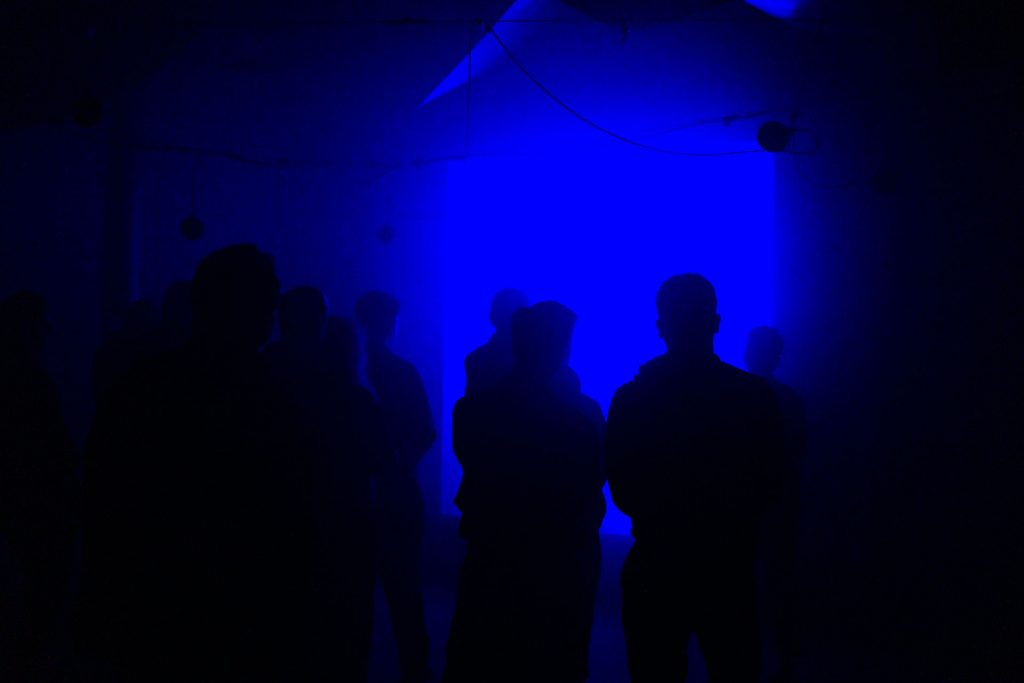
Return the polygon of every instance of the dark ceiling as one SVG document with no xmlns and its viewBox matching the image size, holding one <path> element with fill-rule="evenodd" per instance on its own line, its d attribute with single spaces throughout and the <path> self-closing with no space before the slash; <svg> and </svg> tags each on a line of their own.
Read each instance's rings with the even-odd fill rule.
<svg viewBox="0 0 1024 683">
<path fill-rule="evenodd" d="M 9 128 L 69 121 L 74 102 L 89 92 L 102 101 L 138 84 L 206 27 L 271 27 L 283 24 L 336 24 L 370 22 L 406 24 L 498 18 L 511 3 L 507 0 L 439 0 L 429 4 L 414 0 L 350 0 L 346 2 L 311 0 L 283 3 L 260 0 L 148 0 L 142 3 L 129 0 L 7 0 L 0 11 L 0 93 L 0 127 Z M 823 16 L 822 30 L 861 31 L 876 35 L 890 26 L 920 25 L 935 33 L 939 53 L 948 70 L 1005 67 L 1019 55 L 1008 3 L 976 3 L 970 6 L 948 0 L 916 4 L 832 2 L 825 0 L 808 0 L 797 19 L 811 25 Z M 675 18 L 722 4 L 727 0 L 561 0 L 586 15 L 605 22 L 639 22 Z M 439 80 L 453 65 L 447 62 L 436 65 Z M 891 21 L 899 13 L 901 21 Z"/>
</svg>

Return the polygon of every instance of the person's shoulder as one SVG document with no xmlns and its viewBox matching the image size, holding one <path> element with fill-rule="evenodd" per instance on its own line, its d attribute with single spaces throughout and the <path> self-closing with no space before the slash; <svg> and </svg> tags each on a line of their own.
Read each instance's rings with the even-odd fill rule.
<svg viewBox="0 0 1024 683">
<path fill-rule="evenodd" d="M 483 361 L 488 351 L 488 345 L 484 344 L 474 349 L 467 354 L 464 360 L 464 364 L 466 367 L 470 367 L 478 365 Z"/>
<path fill-rule="evenodd" d="M 719 371 L 724 379 L 724 384 L 728 387 L 729 393 L 737 398 L 745 397 L 750 401 L 749 405 L 757 405 L 777 410 L 779 401 L 773 387 L 767 380 L 724 362 L 719 361 Z"/>
<path fill-rule="evenodd" d="M 613 395 L 613 404 L 619 405 L 640 399 L 646 393 L 646 389 L 656 380 L 662 378 L 667 372 L 666 365 L 669 359 L 665 354 L 656 357 L 641 365 L 633 379 L 620 386 Z"/>
<path fill-rule="evenodd" d="M 613 405 L 630 401 L 636 398 L 640 391 L 640 386 L 637 379 L 634 378 L 619 386 L 614 393 L 612 400 Z"/>
<path fill-rule="evenodd" d="M 579 411 L 588 419 L 594 422 L 599 422 L 603 423 L 605 418 L 603 410 L 598 402 L 588 395 L 580 393 L 577 399 L 577 406 Z"/>
<path fill-rule="evenodd" d="M 600 403 L 592 397 L 584 393 L 579 393 L 579 404 L 589 411 L 601 411 Z"/>
<path fill-rule="evenodd" d="M 389 350 L 386 356 L 386 362 L 392 372 L 405 378 L 414 377 L 419 378 L 419 372 L 415 365 L 407 359 Z"/>
<path fill-rule="evenodd" d="M 768 381 L 749 372 L 723 361 L 719 361 L 717 365 L 718 371 L 724 380 L 734 385 L 748 390 L 753 392 L 764 393 L 771 393 L 772 389 Z"/>
<path fill-rule="evenodd" d="M 418 373 L 412 363 L 388 348 L 379 350 L 367 354 L 367 371 L 376 388 L 376 382 L 381 381 L 394 385 L 401 386 L 413 380 L 414 376 L 418 378 Z"/>
<path fill-rule="evenodd" d="M 457 400 L 453 409 L 453 418 L 457 420 L 469 418 L 471 420 L 485 411 L 488 404 L 488 394 L 491 392 L 481 392 L 483 393 L 464 396 Z"/>
<path fill-rule="evenodd" d="M 719 360 L 713 365 L 721 380 L 741 386 L 749 387 L 766 388 L 769 386 L 767 382 L 753 374 L 727 362 Z"/>
<path fill-rule="evenodd" d="M 650 406 L 649 392 L 646 392 L 637 379 L 633 379 L 619 387 L 614 393 L 610 405 L 607 419 L 610 423 L 615 419 L 621 419 L 631 415 L 635 416 L 644 412 L 646 406 Z"/>
<path fill-rule="evenodd" d="M 791 387 L 776 380 L 772 382 L 772 387 L 778 396 L 780 400 L 788 404 L 802 404 L 802 400 L 798 391 Z"/>
</svg>

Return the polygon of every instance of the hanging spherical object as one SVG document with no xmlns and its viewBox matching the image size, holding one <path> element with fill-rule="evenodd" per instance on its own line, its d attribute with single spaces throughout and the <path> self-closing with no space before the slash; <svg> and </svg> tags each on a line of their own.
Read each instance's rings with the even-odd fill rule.
<svg viewBox="0 0 1024 683">
<path fill-rule="evenodd" d="M 188 240 L 193 241 L 199 240 L 203 236 L 205 229 L 203 222 L 193 214 L 185 218 L 180 225 L 180 230 L 183 237 Z"/>
<path fill-rule="evenodd" d="M 789 127 L 782 123 L 777 121 L 770 121 L 761 125 L 757 133 L 757 140 L 759 145 L 766 151 L 774 153 L 780 152 L 785 150 L 789 143 L 793 132 Z"/>
<path fill-rule="evenodd" d="M 377 229 L 377 238 L 380 243 L 386 245 L 392 243 L 396 236 L 394 227 L 388 225 L 384 225 Z"/>
</svg>

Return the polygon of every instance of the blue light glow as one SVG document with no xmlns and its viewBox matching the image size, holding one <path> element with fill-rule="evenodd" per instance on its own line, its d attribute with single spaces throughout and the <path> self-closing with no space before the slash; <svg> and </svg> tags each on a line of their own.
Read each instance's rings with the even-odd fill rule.
<svg viewBox="0 0 1024 683">
<path fill-rule="evenodd" d="M 463 357 L 491 335 L 487 314 L 492 293 L 509 285 L 525 290 L 533 301 L 556 299 L 571 307 L 579 316 L 571 363 L 580 376 L 585 390 L 606 409 L 616 388 L 633 377 L 640 364 L 664 351 L 655 328 L 654 298 L 658 285 L 670 275 L 694 271 L 708 276 L 718 289 L 722 327 L 718 342 L 719 355 L 729 363 L 740 364 L 746 333 L 751 326 L 773 322 L 774 160 L 770 155 L 688 158 L 664 156 L 622 147 L 621 151 L 547 156 L 478 158 L 449 164 L 449 203 L 444 246 L 443 323 L 444 347 L 443 391 L 444 437 L 442 496 L 448 514 L 457 512 L 451 503 L 462 474 L 450 448 L 451 410 L 464 389 Z M 629 533 L 628 520 L 610 506 L 603 532 Z"/>
<path fill-rule="evenodd" d="M 799 0 L 746 0 L 747 4 L 775 17 L 782 19 L 792 18 L 801 4 Z"/>
<path fill-rule="evenodd" d="M 543 17 L 551 18 L 560 8 L 551 0 L 516 0 L 497 22 L 506 42 L 512 45 L 517 45 L 523 36 L 530 30 L 531 26 L 528 20 L 536 20 Z M 472 49 L 472 70 L 474 78 L 480 76 L 505 57 L 504 51 L 488 32 L 483 34 Z M 469 73 L 468 54 L 428 95 L 419 106 L 424 106 L 436 99 L 466 84 Z"/>
</svg>

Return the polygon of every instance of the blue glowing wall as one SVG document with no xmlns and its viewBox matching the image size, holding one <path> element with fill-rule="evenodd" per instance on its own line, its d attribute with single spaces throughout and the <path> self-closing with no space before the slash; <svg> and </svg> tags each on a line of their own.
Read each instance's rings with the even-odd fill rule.
<svg viewBox="0 0 1024 683">
<path fill-rule="evenodd" d="M 442 497 L 447 512 L 457 512 L 451 503 L 462 473 L 450 449 L 451 409 L 464 390 L 463 357 L 492 333 L 487 319 L 490 296 L 507 285 L 525 289 L 533 301 L 556 299 L 571 307 L 579 316 L 571 362 L 581 378 L 585 392 L 607 407 L 616 388 L 633 377 L 639 365 L 664 351 L 656 332 L 654 299 L 659 283 L 672 274 L 697 271 L 709 277 L 718 289 L 722 325 L 717 348 L 724 361 L 740 364 L 746 333 L 751 326 L 773 322 L 774 162 L 769 154 L 705 158 L 663 156 L 626 148 L 622 152 L 591 157 L 576 155 L 525 158 L 489 157 L 449 164 L 449 203 L 444 247 L 443 322 L 444 350 L 443 388 L 444 442 Z M 628 520 L 611 507 L 602 531 L 628 534 Z"/>
</svg>

